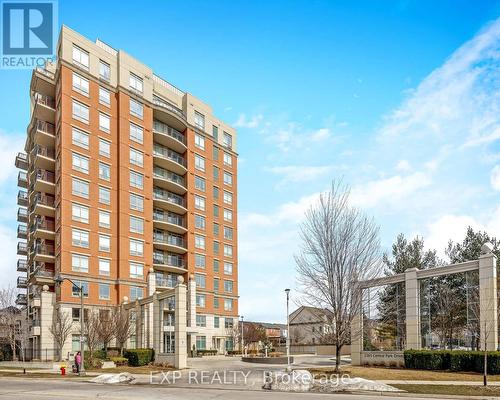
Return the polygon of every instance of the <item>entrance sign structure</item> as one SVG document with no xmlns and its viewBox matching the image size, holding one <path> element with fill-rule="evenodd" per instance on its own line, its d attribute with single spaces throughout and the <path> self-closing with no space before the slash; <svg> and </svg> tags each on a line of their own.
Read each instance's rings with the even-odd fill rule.
<svg viewBox="0 0 500 400">
<path fill-rule="evenodd" d="M 363 351 L 363 307 L 362 302 L 363 290 L 392 284 L 405 283 L 406 317 L 406 334 L 405 349 L 421 350 L 420 290 L 419 280 L 474 271 L 478 271 L 479 277 L 479 306 L 480 348 L 490 351 L 498 350 L 498 319 L 497 276 L 496 257 L 493 253 L 493 244 L 485 243 L 481 249 L 481 255 L 478 260 L 422 270 L 415 269 L 407 269 L 405 273 L 363 281 L 355 282 L 354 295 L 358 297 L 354 304 L 359 304 L 356 314 L 353 318 L 351 325 L 351 351 L 352 365 L 379 364 L 395 365 L 403 363 L 403 351 Z"/>
</svg>

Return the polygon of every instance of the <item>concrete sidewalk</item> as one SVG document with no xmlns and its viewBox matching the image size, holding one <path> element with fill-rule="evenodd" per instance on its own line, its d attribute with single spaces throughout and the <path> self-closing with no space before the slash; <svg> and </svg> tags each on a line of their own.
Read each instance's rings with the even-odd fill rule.
<svg viewBox="0 0 500 400">
<path fill-rule="evenodd" d="M 483 381 L 431 381 L 409 380 L 378 380 L 377 382 L 383 383 L 389 385 L 395 385 L 400 384 L 409 385 L 413 384 L 414 385 L 446 385 L 469 386 L 483 386 Z M 500 381 L 489 381 L 487 386 L 500 386 Z"/>
</svg>

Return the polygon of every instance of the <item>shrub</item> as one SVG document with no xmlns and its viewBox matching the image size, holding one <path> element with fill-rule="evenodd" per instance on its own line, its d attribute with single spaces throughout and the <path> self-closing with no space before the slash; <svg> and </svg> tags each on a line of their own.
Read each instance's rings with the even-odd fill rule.
<svg viewBox="0 0 500 400">
<path fill-rule="evenodd" d="M 202 356 L 206 356 L 217 355 L 217 350 L 198 350 L 197 353 Z"/>
<path fill-rule="evenodd" d="M 154 349 L 130 349 L 124 351 L 124 357 L 128 359 L 128 364 L 131 366 L 142 366 L 147 365 L 152 362 L 153 362 L 154 358 Z"/>
<path fill-rule="evenodd" d="M 128 359 L 124 357 L 111 357 L 110 360 L 114 362 L 116 366 L 124 366 L 128 365 Z"/>
<path fill-rule="evenodd" d="M 90 360 L 86 358 L 84 360 L 84 365 L 85 369 L 100 369 L 102 366 L 102 360 L 95 358 L 94 358 L 91 360 Z"/>
<path fill-rule="evenodd" d="M 104 351 L 105 350 L 95 350 L 94 352 L 93 350 L 92 357 L 94 359 L 99 359 L 103 360 L 106 359 L 106 355 Z M 85 361 L 86 360 L 90 358 L 90 351 L 85 351 L 84 354 Z"/>
<path fill-rule="evenodd" d="M 283 356 L 283 353 L 281 352 L 273 352 L 269 353 L 269 356 L 272 357 L 279 357 Z"/>
<path fill-rule="evenodd" d="M 229 350 L 231 351 L 227 351 L 227 355 L 231 356 L 236 355 L 240 355 L 242 354 L 240 350 Z"/>
</svg>

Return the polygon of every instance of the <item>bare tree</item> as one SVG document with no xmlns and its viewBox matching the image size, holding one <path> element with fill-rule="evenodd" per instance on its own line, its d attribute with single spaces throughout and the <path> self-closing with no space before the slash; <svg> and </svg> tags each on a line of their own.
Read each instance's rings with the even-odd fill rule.
<svg viewBox="0 0 500 400">
<path fill-rule="evenodd" d="M 21 311 L 15 306 L 16 289 L 10 287 L 0 289 L 0 340 L 8 344 L 11 349 L 13 360 L 17 360 L 16 351 L 16 341 L 19 317 Z"/>
<path fill-rule="evenodd" d="M 135 328 L 131 322 L 131 318 L 128 311 L 122 306 L 116 306 L 113 311 L 113 317 L 115 328 L 115 334 L 117 345 L 120 349 L 120 355 L 123 356 L 123 349 L 127 341 L 131 336 Z"/>
<path fill-rule="evenodd" d="M 360 210 L 349 205 L 349 188 L 339 182 L 333 181 L 331 191 L 320 195 L 318 202 L 306 212 L 306 218 L 299 229 L 302 242 L 300 254 L 295 257 L 298 275 L 298 279 L 304 302 L 315 307 L 326 308 L 332 312 L 331 338 L 336 348 L 336 371 L 340 364 L 340 351 L 344 345 L 349 344 L 353 335 L 361 335 L 361 332 L 351 332 L 351 323 L 361 306 L 361 296 L 357 296 L 354 290 L 356 281 L 373 278 L 381 268 L 381 255 L 378 226 Z"/>
<path fill-rule="evenodd" d="M 56 343 L 58 351 L 58 361 L 60 361 L 62 356 L 62 350 L 68 338 L 72 331 L 72 321 L 68 314 L 63 312 L 62 310 L 58 309 L 54 313 L 52 324 L 49 328 L 49 330 L 53 337 Z"/>
<path fill-rule="evenodd" d="M 106 356 L 109 343 L 116 337 L 116 328 L 114 324 L 114 320 L 112 316 L 111 311 L 107 309 L 101 309 L 98 313 L 98 317 L 97 332 L 99 340 L 103 345 Z"/>
<path fill-rule="evenodd" d="M 92 365 L 93 357 L 94 353 L 97 349 L 100 342 L 99 331 L 99 315 L 95 310 L 88 309 L 84 316 L 85 321 L 84 332 L 86 340 L 87 347 L 89 351 L 89 364 Z"/>
</svg>

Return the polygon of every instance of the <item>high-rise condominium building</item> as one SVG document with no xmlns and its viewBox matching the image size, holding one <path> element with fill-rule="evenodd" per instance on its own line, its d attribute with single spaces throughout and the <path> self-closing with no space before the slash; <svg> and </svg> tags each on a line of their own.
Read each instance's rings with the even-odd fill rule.
<svg viewBox="0 0 500 400">
<path fill-rule="evenodd" d="M 79 349 L 79 307 L 78 286 L 83 284 L 86 308 L 105 309 L 126 301 L 131 302 L 175 285 L 178 275 L 196 282 L 196 327 L 192 342 L 199 349 L 216 349 L 222 352 L 232 347 L 231 327 L 236 323 L 238 311 L 237 255 L 237 162 L 235 130 L 214 116 L 210 106 L 159 77 L 150 68 L 121 50 L 116 50 L 99 40 L 93 42 L 64 26 L 58 41 L 57 62 L 33 71 L 30 88 L 31 108 L 25 151 L 17 156 L 15 164 L 19 167 L 18 220 L 19 255 L 24 257 L 18 261 L 18 288 L 27 288 L 27 293 L 19 295 L 16 303 L 26 306 L 31 325 L 30 342 L 34 357 L 56 347 L 48 326 L 54 309 L 65 311 L 75 321 L 71 339 L 63 352 Z M 76 285 L 67 280 L 59 285 L 53 279 L 59 275 L 72 280 Z M 45 308 L 44 295 L 52 306 Z"/>
</svg>

